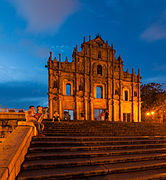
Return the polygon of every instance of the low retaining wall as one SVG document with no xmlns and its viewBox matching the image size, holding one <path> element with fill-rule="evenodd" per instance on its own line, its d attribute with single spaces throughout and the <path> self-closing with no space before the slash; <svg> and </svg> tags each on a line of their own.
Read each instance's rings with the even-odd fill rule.
<svg viewBox="0 0 166 180">
<path fill-rule="evenodd" d="M 33 126 L 21 125 L 22 126 L 18 126 L 8 137 L 4 142 L 0 144 L 0 180 L 6 180 L 6 179 L 10 180 L 14 180 L 18 174 L 20 170 L 22 164 L 24 160 L 24 158 L 28 150 L 30 143 L 35 131 L 34 132 L 35 128 Z"/>
<path fill-rule="evenodd" d="M 5 120 L 3 119 L 11 120 L 9 119 L 21 120 L 25 119 L 25 112 L 0 112 L 0 119 Z"/>
</svg>

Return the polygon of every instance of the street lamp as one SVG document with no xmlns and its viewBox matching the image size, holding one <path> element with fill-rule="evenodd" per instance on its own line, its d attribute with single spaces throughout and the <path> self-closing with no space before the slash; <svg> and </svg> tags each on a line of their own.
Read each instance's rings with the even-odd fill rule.
<svg viewBox="0 0 166 180">
<path fill-rule="evenodd" d="M 152 110 L 151 115 L 154 115 L 154 112 Z"/>
</svg>

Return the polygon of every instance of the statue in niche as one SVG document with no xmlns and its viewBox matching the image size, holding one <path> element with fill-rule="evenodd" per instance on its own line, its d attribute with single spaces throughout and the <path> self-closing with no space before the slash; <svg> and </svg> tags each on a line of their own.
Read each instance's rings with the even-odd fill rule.
<svg viewBox="0 0 166 180">
<path fill-rule="evenodd" d="M 82 77 L 80 80 L 79 91 L 84 91 L 84 81 Z"/>
<path fill-rule="evenodd" d="M 84 71 L 84 66 L 82 62 L 80 62 L 79 65 L 79 70 L 82 74 Z"/>
<path fill-rule="evenodd" d="M 97 66 L 96 63 L 93 63 L 93 67 L 92 68 L 93 74 L 96 74 L 96 70 Z"/>
<path fill-rule="evenodd" d="M 97 74 L 100 74 L 102 77 L 102 67 L 99 63 L 99 65 L 97 65 Z"/>
<path fill-rule="evenodd" d="M 53 88 L 58 88 L 58 83 L 59 82 L 55 81 L 53 83 Z"/>
</svg>

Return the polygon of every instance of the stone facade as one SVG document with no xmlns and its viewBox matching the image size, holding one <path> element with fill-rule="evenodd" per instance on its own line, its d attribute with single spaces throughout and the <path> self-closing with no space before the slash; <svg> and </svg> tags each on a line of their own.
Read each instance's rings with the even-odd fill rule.
<svg viewBox="0 0 166 180">
<path fill-rule="evenodd" d="M 85 36 L 84 41 L 81 45 L 81 51 L 78 53 L 77 46 L 74 48 L 73 55 L 73 62 L 68 62 L 67 58 L 63 63 L 61 60 L 61 54 L 59 54 L 59 62 L 56 58 L 52 59 L 52 52 L 50 52 L 50 56 L 48 62 L 46 66 L 48 69 L 48 86 L 49 108 L 49 114 L 51 119 L 54 111 L 58 111 L 61 119 L 65 119 L 65 111 L 71 115 L 71 119 L 80 120 L 100 120 L 100 114 L 102 110 L 108 110 L 109 114 L 109 121 L 116 121 L 141 122 L 141 109 L 140 86 L 140 78 L 141 80 L 139 69 L 138 74 L 134 73 L 134 69 L 132 69 L 132 74 L 130 74 L 127 68 L 126 72 L 123 71 L 123 62 L 120 55 L 117 60 L 114 53 L 117 52 L 113 49 L 113 45 L 109 46 L 108 41 L 104 42 L 104 40 L 99 36 L 92 40 L 89 35 L 89 41 L 85 42 Z"/>
</svg>

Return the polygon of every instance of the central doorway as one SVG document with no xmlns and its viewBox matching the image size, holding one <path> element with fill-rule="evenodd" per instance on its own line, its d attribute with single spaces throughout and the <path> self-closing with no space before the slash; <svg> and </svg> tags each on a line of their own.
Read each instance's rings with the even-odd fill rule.
<svg viewBox="0 0 166 180">
<path fill-rule="evenodd" d="M 74 111 L 72 110 L 67 109 L 65 110 L 64 111 L 64 120 L 74 120 Z"/>
<path fill-rule="evenodd" d="M 100 115 L 101 113 L 104 109 L 94 109 L 94 120 L 100 121 L 101 119 Z"/>
</svg>

